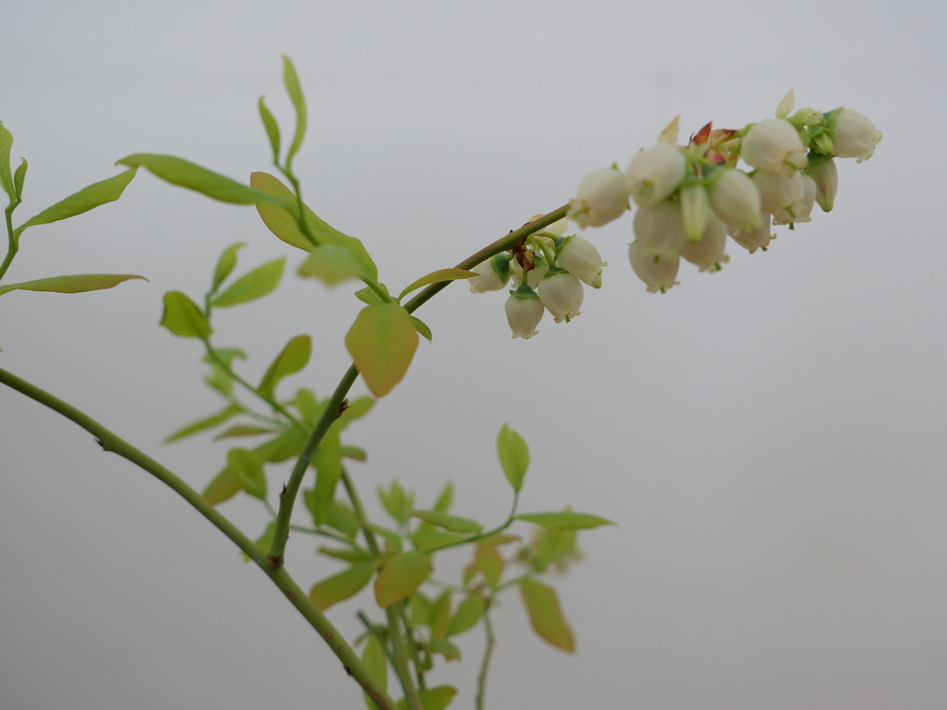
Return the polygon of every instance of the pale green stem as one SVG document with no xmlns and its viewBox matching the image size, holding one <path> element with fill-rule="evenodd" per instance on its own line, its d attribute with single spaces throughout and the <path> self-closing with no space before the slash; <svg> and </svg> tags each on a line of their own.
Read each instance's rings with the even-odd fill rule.
<svg viewBox="0 0 947 710">
<path fill-rule="evenodd" d="M 409 666 L 407 650 L 405 644 L 405 636 L 407 632 L 402 633 L 402 627 L 398 609 L 404 602 L 402 601 L 389 606 L 385 610 L 391 637 L 393 658 L 396 672 L 401 682 L 407 704 L 410 710 L 424 710 Z"/>
<path fill-rule="evenodd" d="M 5 257 L 0 267 L 0 279 L 2 279 L 9 267 L 19 248 L 19 236 L 13 228 L 12 223 L 12 215 L 15 208 L 21 202 L 18 198 L 5 209 L 5 221 L 8 234 L 8 249 Z"/>
<path fill-rule="evenodd" d="M 315 605 L 282 566 L 273 566 L 263 551 L 249 538 L 198 493 L 172 472 L 81 411 L 30 383 L 0 368 L 0 383 L 4 384 L 71 420 L 94 436 L 103 450 L 118 454 L 154 476 L 173 490 L 230 539 L 254 562 L 259 566 L 325 641 L 344 667 L 383 710 L 396 710 L 396 704 L 374 681 L 351 646 Z"/>
<path fill-rule="evenodd" d="M 485 704 L 485 691 L 488 671 L 495 643 L 495 639 L 490 618 L 489 606 L 490 600 L 482 616 L 486 638 L 484 653 L 477 679 L 477 688 L 475 700 L 475 706 L 476 710 L 484 710 Z"/>
</svg>

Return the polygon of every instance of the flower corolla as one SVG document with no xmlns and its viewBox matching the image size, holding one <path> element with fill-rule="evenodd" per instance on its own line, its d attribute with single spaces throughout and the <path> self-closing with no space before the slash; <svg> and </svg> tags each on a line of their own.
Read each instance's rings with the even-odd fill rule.
<svg viewBox="0 0 947 710">
<path fill-rule="evenodd" d="M 532 297 L 519 295 L 514 290 L 509 297 L 505 305 L 505 310 L 508 322 L 511 329 L 513 338 L 519 338 L 528 339 L 537 334 L 537 326 L 541 320 L 545 311 L 544 305 L 534 293 Z"/>
<path fill-rule="evenodd" d="M 747 164 L 760 169 L 789 175 L 807 165 L 807 152 L 794 126 L 784 119 L 773 118 L 764 120 L 752 126 L 743 138 L 741 144 L 740 155 Z"/>
<path fill-rule="evenodd" d="M 588 173 L 579 184 L 577 195 L 570 203 L 568 215 L 581 228 L 602 226 L 621 216 L 628 208 L 628 198 L 625 188 L 625 177 L 613 168 L 604 168 Z"/>
<path fill-rule="evenodd" d="M 717 176 L 710 189 L 709 193 L 711 206 L 716 216 L 722 220 L 730 231 L 745 231 L 759 226 L 761 222 L 761 203 L 760 194 L 750 178 L 743 171 L 735 169 L 725 169 Z"/>
<path fill-rule="evenodd" d="M 642 150 L 633 156 L 626 171 L 628 192 L 638 205 L 654 205 L 671 195 L 685 177 L 687 162 L 680 149 L 667 143 L 660 142 L 650 148 Z"/>
<path fill-rule="evenodd" d="M 602 283 L 602 270 L 606 265 L 596 247 L 590 241 L 578 236 L 570 236 L 559 249 L 557 259 L 559 266 L 573 274 L 582 281 L 593 288 L 600 288 Z"/>
<path fill-rule="evenodd" d="M 580 314 L 580 309 L 584 295 L 581 281 L 571 273 L 560 271 L 546 276 L 539 284 L 538 289 L 539 296 L 544 306 L 554 316 L 555 322 L 568 321 Z"/>
<path fill-rule="evenodd" d="M 680 257 L 677 253 L 671 254 L 660 254 L 648 251 L 638 240 L 629 245 L 628 255 L 630 264 L 635 274 L 645 283 L 647 291 L 652 293 L 665 292 L 679 282 L 675 280 L 679 268 Z"/>
<path fill-rule="evenodd" d="M 853 110 L 846 108 L 842 108 L 830 118 L 830 127 L 834 129 L 833 140 L 833 155 L 844 158 L 856 158 L 858 163 L 871 157 L 878 143 L 883 137 L 881 132 L 877 130 L 872 121 L 865 116 Z"/>
</svg>

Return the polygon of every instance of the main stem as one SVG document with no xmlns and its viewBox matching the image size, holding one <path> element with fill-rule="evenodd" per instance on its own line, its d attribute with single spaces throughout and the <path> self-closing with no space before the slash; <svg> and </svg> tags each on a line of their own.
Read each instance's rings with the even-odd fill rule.
<svg viewBox="0 0 947 710">
<path fill-rule="evenodd" d="M 241 549 L 245 554 L 263 570 L 284 595 L 326 642 L 349 674 L 358 682 L 382 710 L 396 710 L 396 704 L 377 684 L 364 666 L 352 647 L 314 604 L 284 568 L 271 565 L 265 553 L 261 550 L 228 519 L 171 471 L 84 413 L 53 395 L 0 368 L 0 382 L 70 419 L 94 436 L 103 450 L 118 454 L 151 474 L 178 494 Z"/>
</svg>

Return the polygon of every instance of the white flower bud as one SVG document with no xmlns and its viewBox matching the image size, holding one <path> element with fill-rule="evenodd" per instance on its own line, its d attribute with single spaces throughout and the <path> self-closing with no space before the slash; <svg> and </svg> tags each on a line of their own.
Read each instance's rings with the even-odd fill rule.
<svg viewBox="0 0 947 710">
<path fill-rule="evenodd" d="M 808 174 L 815 182 L 817 189 L 815 200 L 817 204 L 821 207 L 823 211 L 828 212 L 833 209 L 838 187 L 838 174 L 837 167 L 833 159 L 829 159 L 816 165 Z"/>
<path fill-rule="evenodd" d="M 470 269 L 479 275 L 468 280 L 471 293 L 483 293 L 489 291 L 493 291 L 503 289 L 509 277 L 509 272 L 508 268 L 506 278 L 501 277 L 494 268 L 494 257 L 481 263 Z"/>
<path fill-rule="evenodd" d="M 576 222 L 580 228 L 603 226 L 621 216 L 629 208 L 624 177 L 620 172 L 611 168 L 604 168 L 592 172 L 585 176 L 578 187 L 577 196 L 571 201 L 568 216 Z"/>
<path fill-rule="evenodd" d="M 758 249 L 762 249 L 765 251 L 771 241 L 776 236 L 772 233 L 771 222 L 771 215 L 764 213 L 761 216 L 761 224 L 753 229 L 736 231 L 730 232 L 730 236 L 741 246 L 748 250 L 752 254 Z"/>
<path fill-rule="evenodd" d="M 534 289 L 536 288 L 547 271 L 549 267 L 545 260 L 542 258 L 541 254 L 537 254 L 534 263 L 534 268 L 527 272 L 527 285 Z M 511 265 L 513 271 L 515 284 L 520 286 L 523 282 L 523 270 L 519 263 L 514 259 Z"/>
<path fill-rule="evenodd" d="M 567 322 L 579 314 L 584 295 L 581 281 L 572 274 L 564 272 L 558 272 L 551 275 L 547 275 L 540 283 L 538 287 L 539 296 L 543 304 L 554 317 L 557 323 L 563 320 Z"/>
<path fill-rule="evenodd" d="M 789 176 L 763 170 L 759 170 L 752 175 L 753 182 L 760 194 L 762 209 L 772 215 L 775 224 L 787 224 L 798 221 L 808 221 L 797 218 L 806 214 L 805 201 L 805 187 L 801 173 L 796 172 Z"/>
<path fill-rule="evenodd" d="M 776 117 L 780 119 L 786 119 L 792 111 L 795 105 L 795 101 L 794 90 L 790 89 L 787 93 L 781 100 L 777 106 L 775 113 Z"/>
<path fill-rule="evenodd" d="M 571 236 L 559 249 L 557 256 L 558 265 L 573 274 L 582 281 L 593 288 L 600 288 L 602 283 L 602 270 L 606 264 L 602 259 L 600 254 L 593 244 L 584 238 L 577 236 Z"/>
<path fill-rule="evenodd" d="M 735 169 L 726 169 L 717 174 L 710 190 L 710 202 L 716 216 L 722 220 L 730 231 L 752 230 L 761 224 L 761 201 L 759 193 L 753 182 L 743 171 Z"/>
<path fill-rule="evenodd" d="M 698 266 L 700 271 L 719 271 L 725 263 L 729 262 L 729 257 L 724 252 L 727 234 L 725 224 L 711 212 L 707 218 L 705 229 L 699 240 L 695 242 L 687 241 L 681 249 L 680 255 L 685 259 Z"/>
<path fill-rule="evenodd" d="M 788 121 L 774 118 L 764 120 L 752 126 L 742 140 L 740 154 L 744 161 L 755 168 L 789 175 L 807 165 L 807 152 L 795 128 Z"/>
<path fill-rule="evenodd" d="M 882 138 L 882 134 L 866 116 L 847 108 L 841 108 L 830 120 L 829 127 L 834 128 L 833 141 L 833 154 L 843 158 L 856 158 L 858 163 L 871 157 L 877 144 Z"/>
<path fill-rule="evenodd" d="M 663 293 L 678 283 L 675 279 L 679 268 L 680 258 L 678 254 L 658 254 L 649 251 L 636 241 L 629 245 L 628 257 L 632 268 L 635 273 L 646 285 L 648 293 Z"/>
<path fill-rule="evenodd" d="M 639 205 L 654 205 L 671 195 L 685 177 L 686 169 L 686 160 L 683 154 L 677 147 L 661 142 L 647 149 L 639 151 L 631 160 L 627 170 L 628 192 Z"/>
<path fill-rule="evenodd" d="M 808 174 L 801 174 L 803 185 L 803 201 L 801 207 L 797 212 L 794 222 L 807 222 L 811 221 L 811 211 L 815 203 L 815 199 L 817 194 L 817 186 L 814 180 Z"/>
<path fill-rule="evenodd" d="M 680 204 L 668 201 L 664 201 L 657 204 L 641 207 L 634 216 L 633 227 L 639 250 L 649 254 L 666 256 L 677 255 L 681 247 L 686 241 Z"/>
<path fill-rule="evenodd" d="M 518 296 L 512 293 L 506 303 L 505 307 L 508 323 L 512 331 L 512 338 L 519 338 L 528 339 L 539 333 L 536 329 L 545 311 L 543 304 L 538 298 Z"/>
<path fill-rule="evenodd" d="M 701 238 L 707 223 L 707 218 L 710 213 L 709 200 L 703 184 L 693 184 L 682 188 L 680 192 L 680 202 L 682 218 L 685 234 L 688 241 L 693 242 L 697 241 Z"/>
</svg>

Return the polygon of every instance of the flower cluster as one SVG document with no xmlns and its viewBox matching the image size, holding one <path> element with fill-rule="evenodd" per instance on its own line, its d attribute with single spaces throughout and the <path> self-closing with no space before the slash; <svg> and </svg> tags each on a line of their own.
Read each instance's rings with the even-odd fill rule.
<svg viewBox="0 0 947 710">
<path fill-rule="evenodd" d="M 624 173 L 615 166 L 590 172 L 579 184 L 576 197 L 570 202 L 568 217 L 581 228 L 602 226 L 622 216 L 634 203 L 637 207 L 633 221 L 634 239 L 627 252 L 632 269 L 651 292 L 664 292 L 675 285 L 681 258 L 708 272 L 719 271 L 729 259 L 725 252 L 728 236 L 751 253 L 766 249 L 773 237 L 772 226 L 808 222 L 815 203 L 824 211 L 832 210 L 839 180 L 834 158 L 854 158 L 859 162 L 870 158 L 882 135 L 868 118 L 846 107 L 823 113 L 807 107 L 794 112 L 794 96 L 791 90 L 778 105 L 775 116 L 737 130 L 703 127 L 685 146 L 677 145 L 678 118 L 662 131 L 656 144 L 635 154 Z M 578 236 L 565 236 L 565 219 L 514 249 L 480 265 L 470 287 L 475 292 L 500 289 L 513 280 L 506 311 L 514 337 L 531 338 L 546 309 L 560 322 L 579 315 L 584 283 L 598 289 L 604 264 L 593 244 Z M 747 168 L 737 167 L 741 159 Z"/>
</svg>

